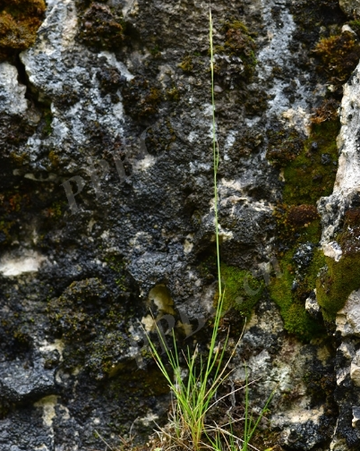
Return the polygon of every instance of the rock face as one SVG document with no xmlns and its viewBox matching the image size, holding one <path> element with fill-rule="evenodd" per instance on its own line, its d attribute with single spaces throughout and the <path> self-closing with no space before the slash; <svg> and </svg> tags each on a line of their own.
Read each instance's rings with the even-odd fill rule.
<svg viewBox="0 0 360 451">
<path fill-rule="evenodd" d="M 358 0 L 339 0 L 339 3 L 342 10 L 349 16 L 351 16 L 355 17 L 359 14 L 360 10 L 360 4 Z"/>
<path fill-rule="evenodd" d="M 164 424 L 169 403 L 168 388 L 150 357 L 143 328 L 151 331 L 156 320 L 165 332 L 175 328 L 180 347 L 196 341 L 205 353 L 217 293 L 214 236 L 214 202 L 211 129 L 212 113 L 209 65 L 209 28 L 208 5 L 197 0 L 165 2 L 160 0 L 112 1 L 55 0 L 43 1 L 14 1 L 14 10 L 0 2 L 0 22 L 8 25 L 0 30 L 0 313 L 0 451 L 39 449 L 45 451 L 101 449 L 103 439 L 116 448 L 120 436 L 134 435 L 141 445 L 153 430 L 153 420 Z M 347 20 L 356 11 L 357 3 L 326 0 L 244 0 L 217 2 L 213 5 L 216 115 L 220 160 L 218 179 L 220 233 L 223 280 L 227 293 L 223 324 L 230 323 L 233 344 L 248 317 L 243 339 L 234 360 L 231 387 L 240 386 L 247 379 L 242 361 L 246 360 L 249 378 L 258 381 L 250 391 L 251 406 L 256 412 L 274 389 L 273 401 L 256 443 L 258 447 L 292 451 L 359 450 L 360 374 L 358 307 L 360 225 L 358 140 L 359 120 L 359 27 L 356 20 Z M 32 23 L 22 26 L 17 8 L 28 8 Z M 231 398 L 231 408 L 241 416 L 242 396 Z M 9 41 L 9 28 L 18 36 L 19 46 Z"/>
</svg>

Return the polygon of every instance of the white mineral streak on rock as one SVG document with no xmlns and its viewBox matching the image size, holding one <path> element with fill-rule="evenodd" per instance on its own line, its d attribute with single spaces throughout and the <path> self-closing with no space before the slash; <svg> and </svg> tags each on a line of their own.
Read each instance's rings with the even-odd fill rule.
<svg viewBox="0 0 360 451">
<path fill-rule="evenodd" d="M 334 259 L 337 263 L 340 259 L 342 254 L 342 250 L 339 244 L 335 241 L 332 241 L 328 243 L 324 243 L 323 248 L 324 255 Z"/>
<path fill-rule="evenodd" d="M 124 18 L 129 14 L 132 15 L 136 14 L 139 8 L 139 6 L 137 0 L 125 0 L 123 10 L 122 9 Z M 109 2 L 114 4 L 117 1 L 115 0 L 109 0 L 111 1 Z"/>
<path fill-rule="evenodd" d="M 350 377 L 352 381 L 355 386 L 360 387 L 360 350 L 358 350 L 355 355 L 351 363 L 350 370 Z"/>
<path fill-rule="evenodd" d="M 335 232 L 341 223 L 346 205 L 354 194 L 360 191 L 360 117 L 358 113 L 360 106 L 360 65 L 359 63 L 348 82 L 344 85 L 342 102 L 340 112 L 341 128 L 337 140 L 339 155 L 338 167 L 333 192 L 330 196 L 321 198 L 318 203 L 318 208 L 322 217 L 323 227 L 321 244 L 325 255 L 333 258 L 337 261 L 341 258 L 340 247 L 337 243 L 335 250 L 333 241 Z"/>
<path fill-rule="evenodd" d="M 70 413 L 68 409 L 64 406 L 58 402 L 58 396 L 54 395 L 50 395 L 45 397 L 34 403 L 34 407 L 42 409 L 42 415 L 43 425 L 50 429 L 48 433 L 51 439 L 51 450 L 53 449 L 54 443 L 55 434 L 54 429 L 54 419 L 62 420 L 66 420 L 70 419 Z M 50 451 L 48 447 L 44 444 L 39 447 L 35 450 L 44 451 Z M 75 451 L 79 448 L 75 444 L 72 449 Z M 57 445 L 55 449 L 58 449 Z"/>
<path fill-rule="evenodd" d="M 97 124 L 113 136 L 123 136 L 123 107 L 121 101 L 115 103 L 102 94 L 97 74 L 104 65 L 117 69 L 128 81 L 133 77 L 122 62 L 118 61 L 113 53 L 106 51 L 101 52 L 96 58 L 106 58 L 106 63 L 100 61 L 97 67 L 95 56 L 74 39 L 78 30 L 78 22 L 74 0 L 53 0 L 48 7 L 46 18 L 39 29 L 35 45 L 21 54 L 21 59 L 24 64 L 30 81 L 38 92 L 40 97 L 63 99 L 68 91 L 73 96 L 73 100 L 67 109 L 51 104 L 52 121 L 51 126 L 52 131 L 49 137 L 40 141 L 34 136 L 29 139 L 25 147 L 32 160 L 36 161 L 41 144 L 57 148 L 66 147 L 67 143 L 73 142 L 80 146 L 88 146 L 88 129 L 89 123 Z M 116 94 L 121 98 L 120 91 Z"/>
<path fill-rule="evenodd" d="M 346 359 L 352 359 L 352 358 L 355 354 L 355 349 L 353 343 L 349 342 L 342 342 L 338 349 Z"/>
<path fill-rule="evenodd" d="M 0 63 L 0 113 L 16 114 L 21 115 L 28 109 L 27 101 L 25 97 L 26 87 L 18 83 L 18 72 L 16 68 L 7 62 Z"/>
<path fill-rule="evenodd" d="M 26 250 L 21 256 L 16 256 L 10 253 L 4 255 L 0 260 L 0 272 L 4 276 L 17 276 L 24 273 L 34 272 L 38 271 L 42 262 L 47 261 L 46 257 L 34 251 L 30 251 Z"/>
<path fill-rule="evenodd" d="M 360 290 L 352 292 L 347 300 L 345 305 L 337 314 L 336 321 L 337 331 L 340 332 L 343 337 L 350 336 L 360 336 Z"/>
<path fill-rule="evenodd" d="M 350 373 L 350 369 L 348 368 L 342 368 L 337 371 L 336 372 L 336 381 L 337 385 L 340 385 L 346 378 L 349 374 Z"/>
<path fill-rule="evenodd" d="M 65 69 L 63 63 L 63 57 L 66 51 L 69 51 L 69 47 L 74 46 L 74 40 L 77 30 L 77 18 L 75 5 L 73 0 L 53 1 L 53 6 L 48 8 L 45 19 L 38 31 L 35 45 L 21 54 L 21 59 L 24 64 L 31 83 L 49 93 L 61 93 L 64 79 L 63 81 L 62 75 Z"/>
<path fill-rule="evenodd" d="M 63 352 L 65 348 L 65 344 L 62 340 L 58 339 L 56 339 L 51 343 L 46 342 L 48 341 L 43 341 L 39 343 L 39 348 L 40 352 L 50 352 L 55 350 L 59 352 L 61 362 L 63 359 Z"/>
<path fill-rule="evenodd" d="M 35 403 L 35 407 L 42 407 L 43 409 L 43 421 L 46 426 L 51 428 L 53 423 L 53 420 L 56 416 L 55 407 L 57 404 L 57 399 L 58 397 L 54 395 L 50 395 L 42 399 Z"/>
<path fill-rule="evenodd" d="M 115 55 L 112 53 L 108 51 L 102 51 L 96 56 L 100 57 L 105 56 L 108 61 L 110 65 L 117 68 L 121 74 L 123 76 L 129 81 L 133 79 L 134 77 L 128 70 L 126 66 L 120 61 L 117 60 Z"/>
<path fill-rule="evenodd" d="M 143 171 L 149 171 L 147 170 L 156 164 L 156 159 L 154 156 L 150 155 L 145 155 L 141 160 L 135 161 L 134 162 L 133 168 L 134 172 Z"/>
<path fill-rule="evenodd" d="M 303 132 L 308 134 L 309 130 L 309 122 L 310 114 L 307 100 L 311 95 L 307 87 L 305 80 L 300 80 L 295 76 L 293 81 L 297 86 L 297 99 L 290 103 L 289 97 L 285 94 L 285 90 L 288 85 L 288 81 L 280 78 L 273 77 L 272 71 L 275 66 L 282 68 L 288 68 L 292 57 L 289 45 L 296 27 L 292 16 L 286 7 L 286 0 L 261 0 L 261 5 L 263 21 L 267 28 L 268 40 L 268 45 L 263 48 L 257 55 L 259 71 L 259 78 L 265 81 L 273 78 L 274 82 L 268 94 L 273 98 L 269 102 L 268 116 L 275 115 L 280 118 L 286 119 L 288 124 Z M 273 20 L 272 13 L 273 8 L 280 8 L 281 8 L 277 22 Z"/>
<path fill-rule="evenodd" d="M 341 193 L 343 197 L 360 189 L 360 137 L 359 133 L 360 127 L 360 118 L 358 112 L 360 108 L 360 65 L 358 65 L 348 83 L 344 85 L 343 97 L 341 107 L 341 129 L 337 141 L 338 146 L 340 153 L 338 169 L 333 194 Z"/>
<path fill-rule="evenodd" d="M 352 423 L 352 427 L 356 427 L 359 425 L 360 421 L 360 407 L 358 406 L 353 406 L 352 409 L 352 416 L 353 414 Z"/>
<path fill-rule="evenodd" d="M 320 313 L 320 307 L 316 300 L 310 297 L 308 297 L 305 302 L 305 309 L 309 314 L 313 316 L 319 313 Z"/>
</svg>

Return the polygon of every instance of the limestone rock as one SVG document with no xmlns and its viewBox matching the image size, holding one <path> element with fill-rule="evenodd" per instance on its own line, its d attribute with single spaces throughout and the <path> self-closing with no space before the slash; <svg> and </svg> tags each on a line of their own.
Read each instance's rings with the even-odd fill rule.
<svg viewBox="0 0 360 451">
<path fill-rule="evenodd" d="M 114 448 L 122 447 L 117 437 L 135 433 L 139 444 L 147 443 L 154 419 L 164 425 L 170 403 L 169 389 L 152 360 L 142 324 L 150 331 L 154 321 L 160 320 L 166 339 L 174 326 L 180 349 L 197 342 L 200 352 L 207 352 L 217 291 L 214 252 L 214 208 L 211 99 L 209 74 L 208 7 L 198 0 L 167 2 L 160 0 L 114 1 L 48 0 L 45 18 L 31 47 L 0 65 L 0 450 L 98 450 L 103 446 L 94 429 Z M 344 16 L 336 2 L 265 0 L 220 1 L 213 4 L 217 133 L 220 150 L 218 181 L 221 258 L 230 275 L 225 283 L 235 298 L 221 321 L 220 344 L 226 336 L 227 323 L 231 326 L 230 350 L 243 329 L 245 294 L 250 307 L 242 341 L 234 357 L 227 389 L 246 382 L 245 359 L 251 383 L 251 410 L 257 414 L 272 391 L 276 389 L 268 417 L 264 419 L 258 439 L 270 438 L 264 449 L 282 447 L 299 451 L 334 449 L 353 451 L 359 444 L 356 409 L 360 404 L 354 383 L 358 332 L 356 306 L 352 300 L 338 317 L 338 334 L 326 334 L 313 294 L 316 272 L 312 265 L 318 252 L 319 220 L 313 196 L 299 201 L 297 184 L 305 177 L 313 188 L 322 192 L 323 178 L 337 168 L 322 143 L 325 134 L 312 135 L 312 120 L 333 122 L 340 86 L 333 95 L 312 51 L 323 34 L 341 28 Z M 342 110 L 341 157 L 335 192 L 319 202 L 324 229 L 323 239 L 327 254 L 341 260 L 347 251 L 334 243 L 349 203 L 355 203 L 359 168 L 355 137 L 358 127 L 358 71 L 346 85 Z M 281 165 L 300 156 L 308 169 L 302 177 L 293 177 L 292 201 L 281 213 L 290 176 Z M 239 389 L 220 413 L 243 416 L 243 392 Z M 318 117 L 325 97 L 331 107 L 331 114 Z M 275 300 L 270 288 L 275 281 L 279 283 L 279 299 Z M 319 175 L 314 167 L 317 160 L 323 171 Z M 276 158 L 269 162 L 269 147 Z M 44 6 L 42 0 L 26 2 Z"/>
<path fill-rule="evenodd" d="M 360 2 L 357 0 L 339 0 L 339 4 L 342 9 L 348 16 L 352 17 L 356 17 L 360 12 Z"/>
<path fill-rule="evenodd" d="M 336 320 L 337 329 L 343 337 L 350 336 L 360 336 L 360 291 L 354 291 L 349 297 L 343 309 L 338 312 Z"/>
<path fill-rule="evenodd" d="M 357 352 L 351 363 L 350 370 L 350 377 L 353 383 L 356 387 L 360 387 L 360 353 Z"/>
</svg>

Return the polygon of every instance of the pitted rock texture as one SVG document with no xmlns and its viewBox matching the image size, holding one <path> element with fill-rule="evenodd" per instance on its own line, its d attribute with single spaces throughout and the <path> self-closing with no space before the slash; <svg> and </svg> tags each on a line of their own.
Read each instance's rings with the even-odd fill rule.
<svg viewBox="0 0 360 451">
<path fill-rule="evenodd" d="M 336 320 L 338 339 L 338 343 L 336 363 L 336 379 L 337 387 L 335 391 L 335 395 L 341 416 L 343 419 L 339 424 L 333 442 L 337 442 L 343 436 L 347 436 L 355 446 L 359 446 L 360 438 L 358 423 L 359 390 L 360 382 L 360 364 L 358 347 L 359 341 L 359 333 L 357 316 L 359 315 L 360 305 L 359 291 L 354 291 L 349 297 L 343 309 L 339 311 Z M 351 419 L 352 428 L 350 429 L 348 423 L 345 418 Z"/>
<path fill-rule="evenodd" d="M 340 7 L 342 8 L 345 13 L 349 16 L 356 17 L 360 12 L 360 4 L 358 0 L 339 0 Z"/>
<path fill-rule="evenodd" d="M 181 346 L 197 340 L 201 351 L 206 351 L 216 293 L 214 223 L 208 5 L 197 0 L 175 1 L 116 1 L 50 0 L 33 46 L 0 64 L 0 315 L 0 451 L 40 449 L 46 451 L 99 449 L 104 446 L 96 431 L 115 448 L 121 436 L 135 432 L 138 443 L 145 443 L 153 428 L 152 419 L 164 424 L 170 400 L 168 389 L 151 358 L 143 328 L 151 329 L 155 320 L 160 320 L 165 332 L 174 326 Z M 307 273 L 317 255 L 320 229 L 313 193 L 323 193 L 323 180 L 336 169 L 332 138 L 323 137 L 314 127 L 336 122 L 336 108 L 341 96 L 341 81 L 331 85 L 323 62 L 314 50 L 318 42 L 335 31 L 342 43 L 341 27 L 347 20 L 336 1 L 242 0 L 212 4 L 214 21 L 215 97 L 220 162 L 218 177 L 221 258 L 231 276 L 227 282 L 235 297 L 224 318 L 234 325 L 231 340 L 236 340 L 244 320 L 243 304 L 260 292 L 248 283 L 251 277 L 258 280 L 261 292 L 233 365 L 233 386 L 245 383 L 243 360 L 247 360 L 251 378 L 261 379 L 251 391 L 251 404 L 257 412 L 274 388 L 275 393 L 268 419 L 257 439 L 258 447 L 302 451 L 322 451 L 341 442 L 344 451 L 357 450 L 358 404 L 350 404 L 351 389 L 337 412 L 335 376 L 350 366 L 339 361 L 333 335 L 326 336 L 319 308 L 305 308 L 307 299 L 315 300 L 315 275 Z M 346 86 L 342 110 L 353 108 L 352 117 L 342 114 L 342 154 L 337 181 L 355 143 L 349 130 L 357 127 L 356 72 Z M 332 196 L 320 202 L 324 233 L 336 220 L 344 198 L 337 198 L 337 187 Z M 304 178 L 311 172 L 311 188 L 301 189 L 286 167 L 293 161 Z M 281 304 L 271 287 L 275 280 L 281 284 L 281 293 L 300 293 L 296 301 Z M 309 323 L 319 331 L 315 339 L 298 325 Z M 242 397 L 233 400 L 236 412 L 242 416 Z M 297 160 L 304 152 L 305 170 Z M 356 358 L 353 363 L 353 380 L 357 375 Z M 294 186 L 291 195 L 286 194 L 286 186 Z M 318 227 L 310 238 L 305 234 Z M 290 263 L 284 258 L 291 251 Z M 333 438 L 338 421 L 339 433 Z"/>
</svg>

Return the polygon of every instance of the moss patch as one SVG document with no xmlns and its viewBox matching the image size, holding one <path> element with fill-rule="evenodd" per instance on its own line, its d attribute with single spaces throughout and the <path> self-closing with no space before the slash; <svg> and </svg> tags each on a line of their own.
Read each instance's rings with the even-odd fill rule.
<svg viewBox="0 0 360 451">
<path fill-rule="evenodd" d="M 272 298 L 279 307 L 284 323 L 285 330 L 296 335 L 306 341 L 324 333 L 324 327 L 321 321 L 317 321 L 308 314 L 305 309 L 305 302 L 316 287 L 316 280 L 320 269 L 324 264 L 323 252 L 317 247 L 321 234 L 320 218 L 314 205 L 303 204 L 301 205 L 279 205 L 275 211 L 277 223 L 280 272 L 277 276 L 272 278 L 269 287 L 269 291 Z"/>
<path fill-rule="evenodd" d="M 336 144 L 336 138 L 339 132 L 340 124 L 338 120 L 334 120 L 312 125 L 310 138 L 302 141 L 299 135 L 294 130 L 286 136 L 284 132 L 279 132 L 279 137 L 268 154 L 269 159 L 284 168 L 284 172 L 285 184 L 283 194 L 283 201 L 287 204 L 311 204 L 315 205 L 317 200 L 322 196 L 327 196 L 331 194 L 336 175 L 337 167 L 338 152 Z M 284 135 L 285 140 L 280 142 L 281 135 Z"/>
<path fill-rule="evenodd" d="M 225 22 L 220 30 L 222 35 L 221 41 L 217 41 L 214 47 L 214 57 L 215 61 L 214 70 L 216 78 L 222 85 L 229 86 L 242 86 L 246 80 L 247 84 L 250 78 L 254 75 L 256 63 L 257 63 L 255 54 L 256 50 L 256 44 L 253 38 L 256 33 L 251 33 L 247 27 L 241 22 L 236 20 Z"/>
<path fill-rule="evenodd" d="M 185 56 L 181 63 L 180 62 L 179 66 L 183 71 L 187 73 L 191 73 L 192 72 L 194 67 L 192 58 L 190 55 L 186 55 L 188 56 Z"/>
<path fill-rule="evenodd" d="M 242 316 L 249 316 L 252 310 L 263 294 L 264 286 L 264 282 L 255 277 L 248 271 L 239 269 L 239 268 L 222 264 L 221 268 L 221 272 L 223 283 L 223 287 L 225 291 L 224 306 L 225 311 L 232 309 L 232 308 L 238 311 Z"/>
<path fill-rule="evenodd" d="M 269 288 L 271 296 L 279 307 L 286 330 L 306 340 L 324 333 L 324 327 L 320 318 L 316 320 L 308 315 L 304 308 L 306 299 L 314 294 L 314 289 L 324 285 L 322 293 L 327 290 L 324 275 L 320 282 L 316 280 L 325 261 L 322 251 L 317 248 L 320 239 L 321 229 L 316 203 L 319 197 L 331 195 L 336 175 L 338 155 L 336 140 L 340 127 L 340 123 L 337 117 L 337 101 L 327 98 L 313 112 L 310 138 L 306 138 L 293 129 L 286 129 L 277 123 L 268 133 L 269 148 L 266 156 L 274 165 L 282 169 L 284 178 L 283 203 L 274 210 L 277 222 L 278 241 L 277 246 L 282 276 L 272 279 Z M 324 294 L 319 295 L 323 297 L 319 304 L 325 306 Z"/>
<path fill-rule="evenodd" d="M 46 7 L 44 0 L 14 0 L 8 1 L 0 0 L 0 62 L 13 55 L 15 55 L 32 45 L 35 41 L 36 33 L 44 18 L 44 14 Z"/>
<path fill-rule="evenodd" d="M 329 321 L 334 320 L 337 312 L 344 306 L 347 299 L 352 291 L 360 288 L 360 254 L 350 256 L 342 257 L 339 262 L 335 262 L 332 258 L 325 257 L 326 266 L 323 269 L 317 282 L 317 300 L 323 311 L 324 318 Z"/>
<path fill-rule="evenodd" d="M 324 333 L 324 327 L 321 321 L 317 321 L 313 318 L 309 316 L 304 307 L 305 301 L 315 287 L 317 274 L 319 270 L 323 265 L 323 259 L 322 252 L 317 249 L 313 250 L 307 259 L 308 263 L 306 266 L 306 257 L 303 257 L 305 267 L 299 268 L 299 264 L 296 261 L 296 252 L 299 248 L 295 250 L 291 248 L 283 257 L 280 263 L 281 271 L 281 275 L 272 279 L 269 289 L 272 298 L 278 306 L 284 322 L 284 327 L 287 331 L 296 335 L 305 341 L 309 340 Z M 308 249 L 312 247 L 310 243 L 307 243 Z M 299 270 L 301 269 L 301 275 Z"/>
<path fill-rule="evenodd" d="M 360 50 L 360 44 L 353 33 L 346 31 L 343 33 L 325 38 L 320 39 L 315 48 L 314 52 L 320 59 L 321 64 L 318 65 L 318 71 L 321 73 L 325 73 L 331 83 L 335 85 L 343 84 L 349 77 L 358 63 Z"/>
<path fill-rule="evenodd" d="M 225 24 L 221 30 L 225 33 L 224 52 L 225 54 L 231 56 L 240 57 L 245 67 L 245 75 L 249 76 L 253 74 L 256 64 L 256 56 L 255 58 L 256 44 L 252 37 L 254 34 L 250 32 L 248 28 L 241 21 L 233 21 L 233 22 Z M 216 50 L 221 50 L 221 48 L 217 48 Z"/>
<path fill-rule="evenodd" d="M 343 253 L 338 263 L 333 258 L 325 257 L 326 266 L 323 269 L 317 282 L 317 295 L 318 301 L 323 309 L 325 319 L 332 320 L 335 318 L 336 314 L 344 305 L 351 292 L 360 288 L 360 208 L 351 208 L 345 213 L 343 230 L 337 237 L 337 241 L 341 247 Z"/>
<path fill-rule="evenodd" d="M 99 49 L 118 49 L 122 43 L 124 38 L 123 31 L 124 33 L 122 18 L 120 14 L 109 6 L 97 3 L 92 3 L 81 18 L 79 36 L 80 34 L 80 40 L 87 45 Z"/>
<path fill-rule="evenodd" d="M 156 86 L 151 86 L 147 80 L 140 76 L 136 76 L 122 87 L 123 104 L 126 112 L 131 116 L 138 119 L 148 118 L 149 117 L 157 114 L 159 104 L 163 98 L 161 91 Z"/>
<path fill-rule="evenodd" d="M 267 155 L 275 165 L 282 168 L 285 181 L 283 195 L 283 204 L 277 206 L 274 213 L 277 221 L 278 243 L 277 245 L 281 276 L 272 278 L 269 288 L 270 295 L 279 307 L 285 329 L 306 341 L 323 334 L 325 330 L 321 318 L 315 319 L 308 314 L 305 309 L 305 301 L 313 292 L 316 287 L 316 280 L 320 270 L 325 263 L 322 251 L 317 247 L 320 239 L 321 227 L 316 205 L 318 198 L 331 193 L 336 173 L 337 155 L 336 138 L 339 128 L 339 121 L 326 114 L 330 107 L 325 106 L 315 114 L 319 120 L 312 125 L 311 134 L 308 139 L 304 139 L 294 130 L 272 130 L 269 135 L 271 145 Z"/>
</svg>

